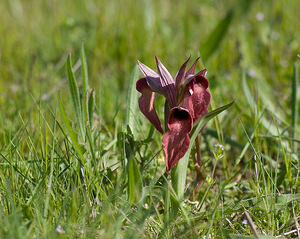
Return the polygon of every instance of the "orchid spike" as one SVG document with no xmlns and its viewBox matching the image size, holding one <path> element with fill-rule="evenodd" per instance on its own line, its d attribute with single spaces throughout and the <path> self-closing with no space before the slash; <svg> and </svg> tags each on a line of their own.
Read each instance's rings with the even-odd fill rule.
<svg viewBox="0 0 300 239">
<path fill-rule="evenodd" d="M 190 144 L 189 134 L 193 127 L 194 122 L 208 113 L 208 108 L 211 96 L 208 90 L 209 83 L 205 77 L 207 71 L 205 69 L 195 74 L 195 68 L 199 58 L 197 58 L 191 67 L 186 71 L 187 65 L 190 59 L 190 56 L 183 64 L 173 79 L 171 75 L 156 56 L 157 73 L 142 63 L 138 61 L 138 65 L 145 77 L 138 80 L 136 84 L 136 89 L 142 94 L 139 99 L 139 106 L 141 111 L 159 132 L 163 134 L 163 130 L 154 105 L 155 92 L 164 95 L 170 111 L 165 112 L 165 119 L 168 123 L 168 129 L 165 133 L 162 140 L 162 145 L 165 157 L 166 168 L 167 174 L 171 170 L 178 161 L 184 156 L 188 149 Z"/>
</svg>

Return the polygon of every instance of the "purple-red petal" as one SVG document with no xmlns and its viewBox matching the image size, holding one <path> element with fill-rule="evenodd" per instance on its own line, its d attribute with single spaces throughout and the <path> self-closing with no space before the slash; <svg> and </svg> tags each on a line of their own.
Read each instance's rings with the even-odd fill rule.
<svg viewBox="0 0 300 239">
<path fill-rule="evenodd" d="M 142 94 L 139 99 L 139 107 L 141 111 L 146 117 L 155 127 L 160 133 L 163 133 L 163 130 L 161 126 L 161 123 L 158 117 L 157 113 L 155 109 L 154 102 L 155 94 L 152 90 L 147 83 L 147 82 L 146 78 L 142 78 L 137 81 L 136 85 L 136 89 Z"/>
<path fill-rule="evenodd" d="M 169 172 L 180 159 L 184 156 L 188 149 L 190 144 L 189 133 L 191 131 L 193 124 L 193 120 L 191 115 L 189 111 L 182 107 L 175 107 L 171 109 L 168 123 L 169 131 L 165 133 L 162 140 L 162 144 L 165 156 L 166 171 Z"/>
<path fill-rule="evenodd" d="M 176 94 L 175 83 L 172 77 L 168 71 L 158 58 L 159 57 L 155 57 L 156 59 L 158 73 L 160 76 L 161 80 L 161 84 L 164 90 L 164 94 L 167 100 L 169 105 L 171 108 L 175 106 L 176 104 Z"/>
<path fill-rule="evenodd" d="M 183 95 L 178 105 L 180 105 L 188 109 L 193 118 L 194 122 L 195 121 L 207 113 L 208 113 L 208 107 L 210 103 L 210 100 L 211 96 L 208 90 L 207 89 L 209 85 L 208 80 L 203 76 L 206 74 L 206 70 L 203 70 L 196 74 L 195 74 L 193 78 L 189 80 L 189 83 L 184 87 L 182 96 Z"/>
<path fill-rule="evenodd" d="M 195 78 L 193 90 L 193 94 L 191 98 L 191 99 L 193 106 L 193 110 L 194 116 L 193 114 L 194 121 L 200 118 L 206 114 L 208 113 L 208 107 L 210 103 L 211 96 L 209 91 L 207 90 L 208 84 L 208 82 L 206 78 L 202 76 L 200 76 Z"/>
<path fill-rule="evenodd" d="M 186 74 L 186 68 L 188 61 L 189 63 L 190 58 L 190 56 L 183 64 L 180 68 L 176 74 L 174 80 L 175 78 L 175 84 L 177 92 L 179 91 L 179 89 L 183 82 Z"/>
<path fill-rule="evenodd" d="M 139 61 L 138 60 L 138 65 L 140 69 L 146 78 L 148 84 L 151 89 L 155 92 L 162 94 L 164 94 L 164 89 L 161 83 L 161 80 L 159 74 L 158 74 L 150 68 Z"/>
<path fill-rule="evenodd" d="M 201 57 L 198 57 L 190 68 L 186 73 L 186 75 L 189 75 L 194 74 L 196 65 L 197 63 L 200 58 Z"/>
<path fill-rule="evenodd" d="M 198 77 L 204 77 L 206 79 L 205 77 L 207 72 L 207 71 L 208 70 L 204 69 L 202 70 L 196 74 L 186 74 L 186 76 L 184 80 L 184 86 L 185 86 L 191 82 L 193 80 Z M 209 85 L 207 79 L 206 81 L 207 84 L 206 89 L 208 86 Z"/>
</svg>

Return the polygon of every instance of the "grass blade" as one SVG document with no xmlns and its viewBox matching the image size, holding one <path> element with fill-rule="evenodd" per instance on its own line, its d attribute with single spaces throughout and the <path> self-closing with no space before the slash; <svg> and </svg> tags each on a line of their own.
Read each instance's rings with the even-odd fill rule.
<svg viewBox="0 0 300 239">
<path fill-rule="evenodd" d="M 138 101 L 137 99 L 138 95 L 136 88 L 136 83 L 138 76 L 138 69 L 137 64 L 132 71 L 129 81 L 129 86 L 127 92 L 127 107 L 126 112 L 125 127 L 128 126 L 129 126 L 134 136 L 136 136 L 136 116 Z"/>
<path fill-rule="evenodd" d="M 81 49 L 81 60 L 82 76 L 82 81 L 83 91 L 83 95 L 85 95 L 88 88 L 88 68 L 86 58 L 84 47 L 83 43 Z"/>
<path fill-rule="evenodd" d="M 142 179 L 138 165 L 134 157 L 132 157 L 129 159 L 128 168 L 128 190 L 129 202 L 134 203 L 132 202 L 137 202 L 141 199 L 142 191 L 143 186 Z"/>
<path fill-rule="evenodd" d="M 71 95 L 72 101 L 75 111 L 78 124 L 79 125 L 81 134 L 84 139 L 84 130 L 82 122 L 83 119 L 82 114 L 80 99 L 79 91 L 75 78 L 74 74 L 72 70 L 71 61 L 71 56 L 69 55 L 67 59 L 67 63 L 66 65 L 67 71 L 67 75 L 69 87 Z"/>
<path fill-rule="evenodd" d="M 85 150 L 84 146 L 79 144 L 78 139 L 78 134 L 74 131 L 72 127 L 72 123 L 71 122 L 66 114 L 64 107 L 61 101 L 60 97 L 58 97 L 59 105 L 63 120 L 65 124 L 70 137 L 73 144 L 82 161 L 84 162 L 84 158 L 83 155 L 85 151 Z"/>
<path fill-rule="evenodd" d="M 233 101 L 210 112 L 203 117 L 197 122 L 196 123 L 196 127 L 192 132 L 191 140 L 192 142 L 193 143 L 200 131 L 206 123 L 222 112 L 226 110 L 232 106 L 234 102 L 234 99 Z"/>
<path fill-rule="evenodd" d="M 221 20 L 219 22 L 210 34 L 203 45 L 202 46 L 200 52 L 201 57 L 204 62 L 208 60 L 219 47 L 224 39 L 228 31 L 229 27 L 231 24 L 233 17 L 233 12 L 234 11 L 230 10 L 225 17 Z"/>
<path fill-rule="evenodd" d="M 92 128 L 92 120 L 94 111 L 95 99 L 95 93 L 93 89 L 88 95 L 88 93 L 86 94 L 87 100 L 86 105 L 87 103 L 86 110 L 87 124 L 91 130 Z"/>
<path fill-rule="evenodd" d="M 85 124 L 86 130 L 86 134 L 88 141 L 91 153 L 94 160 L 96 160 L 95 152 L 94 148 L 94 144 L 92 134 L 92 121 L 94 109 L 95 95 L 94 90 L 90 91 L 88 91 L 86 92 L 85 101 L 85 120 L 86 120 Z"/>
<path fill-rule="evenodd" d="M 291 105 L 292 117 L 291 121 L 292 133 L 291 138 L 293 138 L 293 140 L 295 135 L 298 119 L 298 105 L 297 96 L 298 78 L 298 68 L 296 64 L 294 64 L 293 74 L 292 81 L 292 94 Z M 294 141 L 292 145 L 293 152 L 294 150 Z"/>
</svg>

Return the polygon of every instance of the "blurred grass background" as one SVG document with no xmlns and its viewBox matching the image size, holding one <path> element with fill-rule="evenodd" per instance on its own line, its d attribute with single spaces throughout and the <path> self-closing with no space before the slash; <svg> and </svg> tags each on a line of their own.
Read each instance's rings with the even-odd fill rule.
<svg viewBox="0 0 300 239">
<path fill-rule="evenodd" d="M 0 0 L 0 138 L 2 158 L 1 174 L 1 203 L 5 217 L 1 233 L 13 232 L 14 224 L 21 236 L 26 232 L 29 237 L 36 232 L 40 235 L 53 236 L 60 217 L 53 216 L 53 220 L 43 214 L 50 228 L 38 225 L 43 219 L 36 219 L 36 223 L 22 225 L 23 216 L 11 213 L 30 197 L 30 189 L 18 192 L 17 188 L 24 183 L 19 174 L 34 176 L 30 163 L 42 161 L 41 166 L 51 150 L 58 155 L 64 155 L 63 142 L 64 136 L 57 132 L 48 133 L 56 117 L 60 119 L 57 107 L 57 94 L 61 94 L 66 107 L 71 111 L 65 67 L 67 56 L 71 51 L 74 65 L 79 61 L 82 42 L 85 46 L 89 70 L 90 85 L 96 90 L 96 105 L 99 122 L 100 155 L 104 155 L 104 149 L 109 143 L 117 141 L 117 134 L 122 130 L 126 107 L 126 96 L 130 75 L 138 60 L 155 69 L 154 55 L 158 56 L 173 76 L 188 56 L 203 56 L 201 68 L 207 68 L 213 109 L 235 99 L 234 107 L 209 124 L 204 134 L 203 155 L 205 163 L 204 176 L 209 175 L 212 169 L 211 160 L 215 142 L 225 144 L 225 160 L 219 163 L 216 173 L 221 182 L 225 177 L 227 181 L 225 196 L 239 200 L 248 192 L 249 197 L 263 193 L 257 188 L 265 188 L 264 196 L 272 192 L 299 193 L 299 122 L 297 122 L 293 142 L 289 134 L 292 121 L 292 84 L 294 64 L 298 65 L 300 50 L 300 5 L 298 0 L 243 1 L 237 0 L 222 1 L 206 0 L 171 1 L 127 0 L 120 1 L 72 0 L 27 1 L 15 0 Z M 259 217 L 256 222 L 265 234 L 276 235 L 284 231 L 282 225 L 290 220 L 293 216 L 290 203 L 287 212 L 267 210 L 273 217 L 268 223 Z M 258 177 L 262 185 L 256 187 L 252 158 L 254 152 L 262 157 L 262 171 L 267 170 L 271 175 Z M 225 220 L 221 212 L 216 216 L 208 217 L 207 222 L 199 231 L 218 235 L 218 222 Z M 98 224 L 104 223 L 108 232 L 114 231 L 114 223 L 120 223 L 117 216 L 115 221 L 110 223 L 102 218 L 93 222 L 92 235 L 104 235 L 96 230 Z M 150 124 L 140 115 L 138 139 L 144 139 Z M 116 144 L 109 150 L 108 158 L 122 158 L 122 149 Z M 249 228 L 243 229 L 242 222 L 237 222 L 229 231 L 250 234 Z M 156 149 L 160 146 L 160 136 L 156 133 L 149 148 Z M 228 28 L 222 27 L 223 31 L 213 32 L 223 18 L 227 19 Z M 144 177 L 150 177 L 163 170 L 162 154 L 160 156 L 159 171 L 151 171 Z M 237 177 L 245 180 L 238 186 L 232 186 L 230 179 Z M 247 136 L 251 138 L 252 145 L 245 155 L 241 153 L 248 141 Z M 286 179 L 287 164 L 292 164 L 292 179 Z M 122 234 L 122 230 L 129 225 L 121 223 L 117 236 L 130 234 Z M 89 238 L 88 234 L 80 234 L 78 227 L 72 235 Z M 189 181 L 193 182 L 193 167 L 190 165 Z M 26 207 L 26 213 L 34 213 L 33 205 Z M 55 200 L 62 192 L 55 192 L 51 200 Z M 70 217 L 77 221 L 76 209 Z M 213 194 L 207 199 L 216 204 Z M 192 228 L 189 235 L 199 235 Z M 283 178 L 277 185 L 277 174 Z M 299 201 L 295 206 L 299 217 Z M 278 135 L 282 135 L 284 143 L 278 140 Z M 222 135 L 232 141 L 222 141 Z M 14 185 L 11 192 L 7 185 Z M 81 224 L 89 227 L 88 221 Z M 243 205 L 240 212 L 248 208 Z M 287 219 L 283 224 L 281 216 Z M 114 176 L 121 177 L 120 171 Z M 62 183 L 56 187 L 63 189 Z"/>
<path fill-rule="evenodd" d="M 201 48 L 205 50 L 205 42 L 213 28 L 226 15 L 229 10 L 233 10 L 235 15 L 222 45 L 209 60 L 203 59 L 210 76 L 211 87 L 216 102 L 220 102 L 239 89 L 242 67 L 256 73 L 255 79 L 265 81 L 272 87 L 275 94 L 287 94 L 281 90 L 283 85 L 288 86 L 293 65 L 299 52 L 299 2 L 290 0 L 288 4 L 283 1 L 174 1 L 52 1 L 24 1 L 14 0 L 10 1 L 2 0 L 1 5 L 1 91 L 5 92 L 14 85 L 24 90 L 30 86 L 35 95 L 46 94 L 60 82 L 65 75 L 64 64 L 67 53 L 71 52 L 78 57 L 80 45 L 85 43 L 89 65 L 89 69 L 92 86 L 103 89 L 103 108 L 112 109 L 122 102 L 123 94 L 118 92 L 125 92 L 130 72 L 138 59 L 154 68 L 154 55 L 159 56 L 174 76 L 177 69 L 188 56 L 197 57 Z M 108 110 L 104 117 L 112 117 Z M 278 102 L 284 108 L 283 102 Z"/>
</svg>

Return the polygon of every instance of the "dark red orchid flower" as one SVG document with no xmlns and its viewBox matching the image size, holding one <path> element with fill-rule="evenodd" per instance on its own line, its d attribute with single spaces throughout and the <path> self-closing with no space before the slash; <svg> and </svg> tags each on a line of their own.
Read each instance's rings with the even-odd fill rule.
<svg viewBox="0 0 300 239">
<path fill-rule="evenodd" d="M 207 79 L 205 77 L 207 71 L 205 69 L 195 74 L 195 67 L 199 59 L 198 57 L 191 67 L 186 71 L 187 64 L 190 59 L 189 57 L 184 64 L 183 64 L 173 79 L 171 75 L 156 56 L 157 73 L 145 65 L 138 61 L 138 65 L 145 77 L 138 80 L 136 84 L 136 89 L 142 94 L 139 99 L 139 106 L 141 111 L 160 133 L 164 133 L 154 105 L 155 92 L 164 95 L 167 101 L 166 108 L 165 120 L 168 119 L 168 126 L 169 130 L 164 134 L 162 141 L 162 146 L 164 151 L 167 174 L 174 166 L 185 154 L 189 147 L 190 141 L 189 134 L 193 127 L 193 123 L 207 113 L 211 97 L 208 88 L 209 84 Z"/>
</svg>

